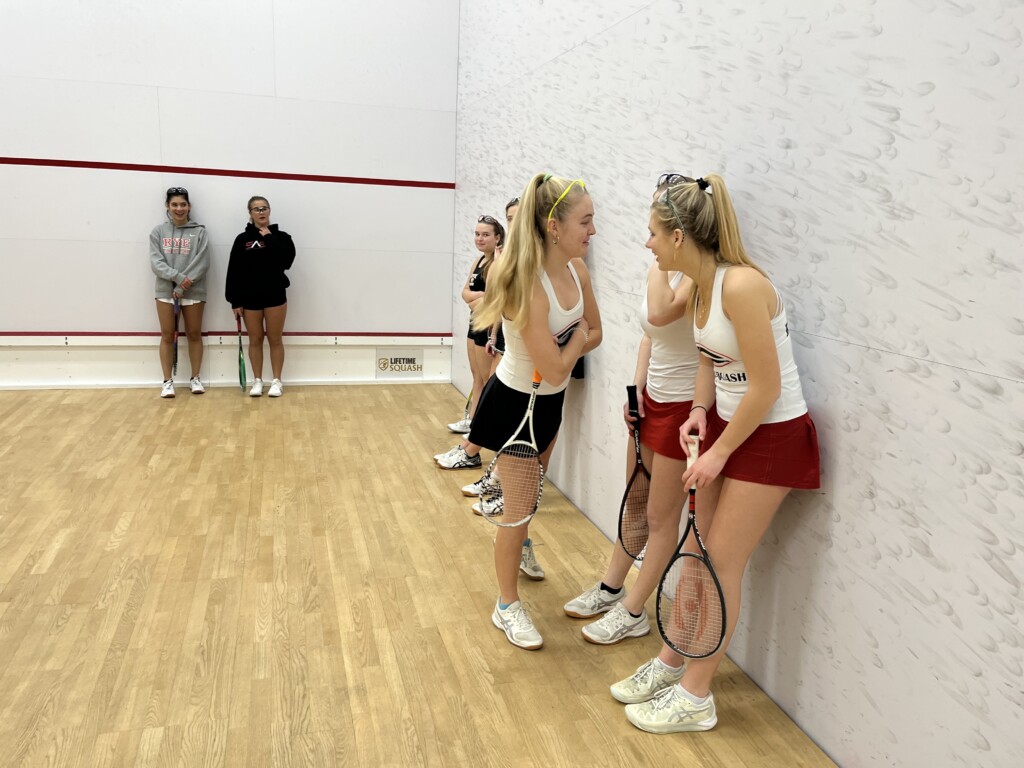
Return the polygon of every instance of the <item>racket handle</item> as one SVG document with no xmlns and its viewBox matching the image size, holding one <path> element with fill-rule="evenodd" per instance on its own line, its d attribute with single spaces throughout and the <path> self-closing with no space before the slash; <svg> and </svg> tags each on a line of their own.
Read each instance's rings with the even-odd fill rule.
<svg viewBox="0 0 1024 768">
<path fill-rule="evenodd" d="M 629 415 L 634 418 L 639 418 L 639 409 L 637 389 L 636 385 L 629 385 L 626 387 L 627 393 Z"/>
<path fill-rule="evenodd" d="M 699 436 L 696 434 L 690 434 L 687 438 L 690 444 L 687 451 L 687 468 L 689 469 L 698 458 L 700 449 L 700 445 Z"/>
<path fill-rule="evenodd" d="M 239 335 L 242 333 L 241 326 L 241 317 L 240 317 L 236 315 L 236 325 L 237 331 Z"/>
<path fill-rule="evenodd" d="M 534 369 L 533 374 L 533 378 L 532 380 L 534 385 L 537 386 L 542 382 L 542 377 L 540 373 L 537 369 Z"/>
</svg>

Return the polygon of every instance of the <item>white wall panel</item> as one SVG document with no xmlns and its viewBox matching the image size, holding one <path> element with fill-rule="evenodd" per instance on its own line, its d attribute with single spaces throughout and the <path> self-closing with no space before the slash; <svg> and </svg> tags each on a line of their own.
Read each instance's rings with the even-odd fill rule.
<svg viewBox="0 0 1024 768">
<path fill-rule="evenodd" d="M 1 74 L 36 78 L 185 88 L 198 86 L 211 91 L 272 94 L 274 65 L 273 0 L 181 0 L 171 3 L 155 3 L 142 0 L 123 0 L 101 3 L 84 0 L 36 0 L 31 3 L 5 3 L 0 28 L 0 49 L 3 53 Z"/>
<path fill-rule="evenodd" d="M 163 164 L 289 173 L 450 182 L 454 173 L 454 111 L 369 106 L 329 102 L 161 89 L 159 121 L 162 127 L 162 160 Z"/>
<path fill-rule="evenodd" d="M 455 229 L 464 228 L 480 206 L 541 169 L 585 177 L 594 198 L 597 230 L 589 258 L 605 325 L 605 342 L 588 357 L 587 380 L 571 384 L 551 478 L 609 535 L 623 479 L 622 389 L 634 370 L 648 203 L 654 180 L 661 171 L 721 172 L 731 187 L 748 251 L 772 273 L 785 297 L 807 398 L 819 430 L 825 474 L 822 491 L 788 498 L 751 566 L 733 657 L 843 766 L 1016 765 L 1024 749 L 1018 718 L 1024 706 L 1020 513 L 1024 508 L 1024 335 L 1021 236 L 1024 177 L 1021 149 L 1024 6 L 1015 1 L 959 6 L 923 1 L 884 5 L 861 0 L 826 6 L 793 0 L 695 5 L 662 0 L 637 8 L 599 4 L 584 18 L 573 4 L 524 3 L 506 9 L 471 0 L 463 3 Z M 497 48 L 478 33 L 485 20 L 502 31 Z M 503 108 L 496 111 L 485 100 L 494 83 L 500 83 Z M 555 18 L 575 19 L 571 31 Z"/>
<path fill-rule="evenodd" d="M 454 112 L 458 58 L 459 3 L 455 0 L 434 0 L 430 2 L 411 2 L 400 0 L 380 0 L 374 4 L 338 3 L 327 0 L 275 0 L 276 96 L 284 98 L 310 99 L 410 109 L 436 109 Z"/>
<path fill-rule="evenodd" d="M 4 94 L 5 108 L 0 111 L 0 143 L 4 156 L 130 163 L 159 163 L 160 149 L 158 91 L 152 87 L 0 76 L 0 93 Z"/>
</svg>

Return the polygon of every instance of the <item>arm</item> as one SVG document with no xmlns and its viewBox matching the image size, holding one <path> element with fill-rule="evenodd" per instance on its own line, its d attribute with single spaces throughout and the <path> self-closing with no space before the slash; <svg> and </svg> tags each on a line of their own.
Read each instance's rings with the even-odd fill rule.
<svg viewBox="0 0 1024 768">
<path fill-rule="evenodd" d="M 209 266 L 208 241 L 206 233 L 205 226 L 198 229 L 195 239 L 195 248 L 192 260 L 183 271 L 184 278 L 182 282 L 185 283 L 184 288 L 190 288 L 193 283 L 201 279 L 207 273 Z"/>
<path fill-rule="evenodd" d="M 471 267 L 469 275 L 464 285 L 461 296 L 464 302 L 469 306 L 471 310 L 475 308 L 478 303 L 483 299 L 484 291 L 478 291 L 470 290 L 470 284 L 472 280 L 476 264 L 474 263 Z"/>
<path fill-rule="evenodd" d="M 647 289 L 648 322 L 655 327 L 663 327 L 679 319 L 686 313 L 688 300 L 693 284 L 691 279 L 685 276 L 673 290 L 671 286 L 668 273 L 660 270 L 655 262 L 649 271 Z"/>
<path fill-rule="evenodd" d="M 575 259 L 571 262 L 580 280 L 584 304 L 584 319 L 589 330 L 589 339 L 585 344 L 580 356 L 589 352 L 598 347 L 603 339 L 600 314 L 589 273 L 585 265 L 581 259 Z"/>
<path fill-rule="evenodd" d="M 155 228 L 151 231 L 150 238 L 150 247 L 149 252 L 152 271 L 159 277 L 170 281 L 176 285 L 182 281 L 183 275 L 172 268 L 165 259 L 163 251 L 159 228 Z"/>
<path fill-rule="evenodd" d="M 293 265 L 296 253 L 296 251 L 292 237 L 287 233 L 279 230 L 276 232 L 272 231 L 267 235 L 263 236 L 265 241 L 270 241 L 272 248 L 272 252 L 277 259 L 281 262 L 282 270 L 288 270 Z"/>
<path fill-rule="evenodd" d="M 569 376 L 576 361 L 583 353 L 586 342 L 584 334 L 579 329 L 588 330 L 587 318 L 583 318 L 564 347 L 559 348 L 548 327 L 549 301 L 538 279 L 533 288 L 528 321 L 521 331 L 524 344 L 535 368 L 539 371 L 544 380 L 553 385 L 560 385 Z"/>
<path fill-rule="evenodd" d="M 239 294 L 240 284 L 240 264 L 239 260 L 241 251 L 241 245 L 240 238 L 236 238 L 231 249 L 227 271 L 225 289 L 225 299 L 232 306 L 233 310 L 238 310 L 241 305 L 241 300 Z"/>
</svg>

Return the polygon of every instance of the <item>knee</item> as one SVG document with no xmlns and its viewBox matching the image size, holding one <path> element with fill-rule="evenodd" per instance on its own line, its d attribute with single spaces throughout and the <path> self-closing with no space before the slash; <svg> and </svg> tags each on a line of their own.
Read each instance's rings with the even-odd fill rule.
<svg viewBox="0 0 1024 768">
<path fill-rule="evenodd" d="M 272 334 L 268 333 L 266 336 L 270 347 L 281 347 L 283 344 L 283 334 L 279 333 Z"/>
<path fill-rule="evenodd" d="M 189 343 L 197 343 L 201 342 L 202 338 L 202 332 L 199 330 L 190 331 L 187 332 L 187 336 Z"/>
<path fill-rule="evenodd" d="M 161 336 L 161 343 L 168 344 L 172 344 L 174 340 L 174 331 L 161 331 L 160 338 Z"/>
</svg>

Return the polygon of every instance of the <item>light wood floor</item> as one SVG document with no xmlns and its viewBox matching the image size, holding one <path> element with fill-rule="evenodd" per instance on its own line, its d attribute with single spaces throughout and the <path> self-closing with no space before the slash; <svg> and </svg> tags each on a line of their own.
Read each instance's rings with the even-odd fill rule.
<svg viewBox="0 0 1024 768">
<path fill-rule="evenodd" d="M 551 488 L 532 531 L 548 580 L 524 585 L 523 595 L 547 643 L 534 654 L 513 648 L 489 620 L 496 594 L 491 559 L 492 527 L 472 514 L 457 489 L 478 474 L 437 470 L 430 457 L 454 444 L 443 425 L 461 414 L 463 400 L 450 385 L 289 388 L 281 400 L 249 399 L 233 388 L 162 401 L 156 390 L 0 392 L 0 763 L 4 766 L 640 766 L 824 766 L 833 764 L 740 672 L 727 662 L 715 686 L 720 726 L 705 735 L 651 736 L 631 727 L 606 688 L 657 651 L 657 633 L 610 648 L 587 645 L 560 606 L 598 577 L 610 545 L 584 517 Z"/>
</svg>

